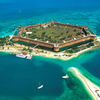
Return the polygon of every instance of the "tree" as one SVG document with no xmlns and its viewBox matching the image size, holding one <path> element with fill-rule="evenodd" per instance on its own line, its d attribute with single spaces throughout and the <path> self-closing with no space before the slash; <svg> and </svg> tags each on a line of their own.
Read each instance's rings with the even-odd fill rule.
<svg viewBox="0 0 100 100">
<path fill-rule="evenodd" d="M 61 35 L 64 35 L 64 33 L 61 33 Z"/>
<path fill-rule="evenodd" d="M 42 32 L 42 36 L 45 36 L 46 32 Z"/>
<path fill-rule="evenodd" d="M 31 54 L 33 50 L 31 49 L 29 49 L 29 51 Z"/>
<path fill-rule="evenodd" d="M 80 35 L 82 33 L 79 32 L 77 33 L 76 34 L 76 35 Z"/>
<path fill-rule="evenodd" d="M 75 50 L 79 48 L 77 46 L 73 46 L 75 47 L 73 47 L 71 48 Z"/>
<path fill-rule="evenodd" d="M 25 37 L 26 36 L 26 32 L 23 32 L 22 36 Z"/>
<path fill-rule="evenodd" d="M 25 48 L 23 48 L 23 51 L 27 49 Z"/>
<path fill-rule="evenodd" d="M 72 38 L 72 35 L 68 35 L 68 38 Z"/>
<path fill-rule="evenodd" d="M 70 53 L 73 53 L 73 50 L 71 49 L 67 51 Z"/>
<path fill-rule="evenodd" d="M 93 45 L 95 44 L 90 42 L 87 46 L 88 48 L 92 46 L 95 46 Z"/>
<path fill-rule="evenodd" d="M 75 29 L 72 31 L 76 32 L 76 29 Z"/>
</svg>

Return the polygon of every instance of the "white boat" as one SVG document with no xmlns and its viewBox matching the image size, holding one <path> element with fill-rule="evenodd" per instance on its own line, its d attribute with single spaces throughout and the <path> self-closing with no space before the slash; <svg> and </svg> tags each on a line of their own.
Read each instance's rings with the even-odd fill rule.
<svg viewBox="0 0 100 100">
<path fill-rule="evenodd" d="M 69 76 L 67 75 L 61 77 L 64 79 L 69 78 Z"/>
<path fill-rule="evenodd" d="M 21 53 L 20 54 L 16 54 L 16 57 L 25 58 L 26 58 L 26 55 L 25 55 Z"/>
<path fill-rule="evenodd" d="M 36 88 L 39 89 L 43 88 L 43 85 L 40 85 L 40 86 Z"/>
<path fill-rule="evenodd" d="M 27 54 L 26 57 L 26 59 L 32 59 L 32 55 Z"/>
<path fill-rule="evenodd" d="M 16 53 L 16 57 L 24 58 L 28 59 L 32 59 L 32 55 L 26 54 L 28 55 L 25 55 L 21 53 L 17 54 Z"/>
</svg>

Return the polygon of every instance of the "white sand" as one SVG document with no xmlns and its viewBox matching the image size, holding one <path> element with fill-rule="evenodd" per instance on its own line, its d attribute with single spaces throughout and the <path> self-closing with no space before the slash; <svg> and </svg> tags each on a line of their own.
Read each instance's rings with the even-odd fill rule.
<svg viewBox="0 0 100 100">
<path fill-rule="evenodd" d="M 81 74 L 78 70 L 79 69 L 77 69 L 73 67 L 71 68 L 70 69 L 75 72 L 76 76 L 79 78 L 86 88 L 89 93 L 90 93 L 93 98 L 93 100 L 100 100 L 100 97 L 97 95 L 100 95 L 100 87 L 96 85 L 89 80 Z"/>
<path fill-rule="evenodd" d="M 50 58 L 62 59 L 63 60 L 68 60 L 72 58 L 76 57 L 82 53 L 92 49 L 93 48 L 88 48 L 80 51 L 76 53 L 70 54 L 63 52 L 56 52 L 58 53 L 54 52 L 40 49 L 38 49 L 37 48 L 33 50 L 32 55 L 36 55 Z M 7 52 L 15 54 L 17 53 L 21 53 L 23 48 L 28 48 L 28 46 L 21 45 L 19 44 L 15 44 L 15 46 L 7 46 L 5 45 L 3 50 L 2 47 L 0 47 L 0 51 L 3 52 Z M 30 49 L 34 49 L 32 48 L 30 47 Z M 9 49 L 8 50 L 8 48 L 9 48 Z M 66 55 L 67 55 L 67 56 L 66 57 Z"/>
</svg>

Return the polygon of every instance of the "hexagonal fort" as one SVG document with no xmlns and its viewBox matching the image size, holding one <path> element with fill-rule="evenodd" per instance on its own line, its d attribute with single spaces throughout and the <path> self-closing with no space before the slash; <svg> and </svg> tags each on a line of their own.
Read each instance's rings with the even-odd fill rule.
<svg viewBox="0 0 100 100">
<path fill-rule="evenodd" d="M 15 37 L 14 35 L 12 40 L 15 42 L 18 42 L 19 41 L 32 44 L 51 49 L 54 51 L 58 51 L 62 48 L 73 45 L 79 43 L 90 40 L 95 40 L 96 38 L 96 36 L 94 32 L 87 26 L 81 26 L 68 24 L 55 22 L 56 21 L 50 21 L 52 22 L 40 24 L 27 26 L 19 26 L 18 31 L 18 33 Z"/>
</svg>

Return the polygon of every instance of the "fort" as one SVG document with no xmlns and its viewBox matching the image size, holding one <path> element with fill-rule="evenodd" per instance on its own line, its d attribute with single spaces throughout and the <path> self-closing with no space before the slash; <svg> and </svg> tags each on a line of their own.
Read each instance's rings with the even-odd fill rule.
<svg viewBox="0 0 100 100">
<path fill-rule="evenodd" d="M 80 43 L 91 40 L 93 41 L 97 38 L 94 32 L 87 26 L 71 25 L 72 24 L 59 23 L 54 21 L 50 21 L 52 22 L 40 24 L 27 26 L 23 27 L 25 26 L 19 26 L 17 35 L 14 35 L 12 39 L 12 41 L 17 42 L 18 42 L 18 41 L 32 44 L 37 45 L 37 44 L 42 47 L 44 47 L 50 49 L 54 51 L 60 51 L 60 49 L 65 47 Z"/>
</svg>

